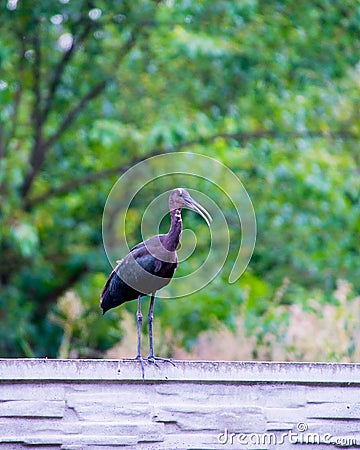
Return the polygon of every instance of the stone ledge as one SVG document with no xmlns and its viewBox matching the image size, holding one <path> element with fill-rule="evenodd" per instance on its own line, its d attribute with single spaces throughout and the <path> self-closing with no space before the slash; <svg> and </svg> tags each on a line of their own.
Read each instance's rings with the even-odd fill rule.
<svg viewBox="0 0 360 450">
<path fill-rule="evenodd" d="M 141 378 L 141 364 L 135 361 L 97 360 L 0 359 L 0 448 L 5 450 L 39 448 L 57 450 L 93 450 L 100 447 L 112 450 L 123 448 L 141 450 L 195 450 L 250 449 L 254 450 L 299 448 L 299 444 L 306 444 L 306 450 L 317 450 L 360 447 L 360 364 L 247 362 L 176 361 L 176 368 L 169 363 L 145 364 L 145 383 Z M 331 437 L 332 445 L 324 439 Z"/>
<path fill-rule="evenodd" d="M 174 361 L 175 367 L 166 362 L 159 362 L 158 366 L 145 362 L 145 381 L 180 381 L 239 382 L 269 382 L 323 384 L 360 384 L 360 364 L 356 364 L 288 362 L 249 362 L 227 361 Z M 94 381 L 98 380 L 119 381 L 141 381 L 141 367 L 139 361 L 127 361 L 92 359 L 0 359 L 0 380 L 23 381 L 29 380 Z"/>
</svg>

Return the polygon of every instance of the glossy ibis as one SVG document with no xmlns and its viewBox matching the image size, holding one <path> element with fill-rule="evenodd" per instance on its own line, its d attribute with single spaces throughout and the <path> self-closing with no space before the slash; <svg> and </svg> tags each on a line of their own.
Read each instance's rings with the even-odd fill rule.
<svg viewBox="0 0 360 450">
<path fill-rule="evenodd" d="M 155 296 L 156 291 L 167 285 L 171 279 L 177 266 L 177 257 L 176 250 L 178 246 L 182 229 L 181 208 L 187 208 L 192 209 L 202 216 L 209 226 L 212 219 L 207 210 L 194 200 L 184 188 L 178 188 L 171 191 L 169 198 L 169 207 L 171 219 L 171 225 L 168 233 L 154 236 L 138 244 L 120 261 L 110 275 L 101 294 L 101 306 L 103 313 L 126 302 L 137 298 L 138 302 L 137 315 L 137 331 L 138 335 L 137 348 L 137 356 L 133 359 L 142 361 L 142 370 L 144 375 L 143 359 L 141 355 L 141 330 L 142 324 L 141 297 L 147 294 L 151 295 L 148 317 L 150 353 L 147 359 L 151 362 L 158 360 L 172 361 L 154 356 L 152 327 Z"/>
</svg>

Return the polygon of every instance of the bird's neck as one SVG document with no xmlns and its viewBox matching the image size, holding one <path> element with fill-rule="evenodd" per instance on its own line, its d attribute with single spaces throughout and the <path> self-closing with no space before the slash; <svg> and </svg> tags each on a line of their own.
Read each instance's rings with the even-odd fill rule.
<svg viewBox="0 0 360 450">
<path fill-rule="evenodd" d="M 182 229 L 181 209 L 170 210 L 171 222 L 170 229 L 166 236 L 164 244 L 165 248 L 169 251 L 175 251 L 178 246 Z"/>
</svg>

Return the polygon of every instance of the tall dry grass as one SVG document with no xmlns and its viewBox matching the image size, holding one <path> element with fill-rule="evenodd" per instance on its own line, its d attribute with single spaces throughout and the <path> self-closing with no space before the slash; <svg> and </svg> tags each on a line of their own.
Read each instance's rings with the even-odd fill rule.
<svg viewBox="0 0 360 450">
<path fill-rule="evenodd" d="M 263 317 L 259 317 L 259 324 L 256 330 L 251 335 L 246 331 L 245 318 L 242 314 L 236 319 L 237 327 L 234 333 L 219 323 L 217 331 L 206 331 L 200 335 L 197 343 L 189 352 L 178 346 L 176 336 L 169 330 L 159 330 L 159 323 L 155 323 L 156 332 L 154 337 L 156 348 L 159 354 L 171 356 L 175 359 L 226 360 L 254 360 L 358 362 L 360 358 L 360 297 L 353 294 L 353 286 L 345 280 L 339 280 L 336 289 L 333 294 L 333 302 L 328 303 L 321 299 L 309 299 L 301 305 L 297 304 L 285 305 L 280 303 L 289 281 L 284 279 L 284 284 L 276 293 L 267 313 Z M 107 353 L 107 357 L 118 358 L 135 354 L 136 340 L 136 328 L 134 320 L 128 313 L 124 313 L 124 321 L 125 335 L 121 343 Z M 272 322 L 271 331 L 264 332 L 264 324 L 268 319 L 267 315 L 271 316 Z M 148 350 L 147 340 L 143 338 L 143 349 L 145 355 Z"/>
</svg>

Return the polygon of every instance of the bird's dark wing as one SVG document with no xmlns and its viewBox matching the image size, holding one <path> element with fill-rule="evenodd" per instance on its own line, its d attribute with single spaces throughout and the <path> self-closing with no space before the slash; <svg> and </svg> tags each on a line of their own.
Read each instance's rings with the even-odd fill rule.
<svg viewBox="0 0 360 450">
<path fill-rule="evenodd" d="M 130 253 L 137 262 L 146 270 L 150 273 L 154 274 L 160 272 L 163 264 L 161 258 L 156 258 L 157 249 L 155 248 L 159 245 L 162 245 L 161 238 L 165 235 L 159 235 L 150 238 L 144 241 L 137 244 L 131 249 Z"/>
<path fill-rule="evenodd" d="M 135 246 L 131 248 L 130 253 L 143 247 L 145 247 L 145 243 L 143 242 L 141 242 L 135 245 Z"/>
<path fill-rule="evenodd" d="M 108 310 L 123 303 L 128 300 L 136 298 L 136 293 L 131 290 L 120 278 L 117 274 L 118 270 L 121 265 L 122 261 L 120 261 L 115 268 L 111 273 L 102 291 L 100 299 L 100 305 L 103 310 L 103 314 Z"/>
<path fill-rule="evenodd" d="M 113 277 L 116 273 L 115 268 L 111 273 L 107 280 L 105 285 L 102 291 L 100 298 L 100 302 L 101 304 L 103 300 L 106 293 L 110 288 L 110 284 Z M 119 262 L 121 262 L 120 260 Z"/>
<path fill-rule="evenodd" d="M 137 298 L 139 294 L 144 295 L 151 292 L 153 288 L 152 284 L 142 275 L 140 266 L 147 272 L 151 273 L 155 273 L 156 267 L 156 260 L 146 250 L 146 246 L 138 246 L 136 249 L 129 253 L 126 257 L 119 261 L 115 268 L 111 273 L 102 291 L 100 301 L 103 312 L 120 305 L 123 303 Z"/>
<path fill-rule="evenodd" d="M 142 267 L 148 272 L 154 274 L 160 271 L 162 263 L 159 259 L 157 259 L 154 255 L 150 253 L 147 247 L 144 242 L 143 242 L 133 248 L 130 254 L 136 261 Z"/>
<path fill-rule="evenodd" d="M 110 275 L 105 285 L 101 295 L 101 305 L 103 312 L 120 305 L 125 302 L 136 298 L 140 295 L 145 295 L 155 292 L 168 284 L 173 275 L 175 269 L 177 265 L 176 254 L 173 262 L 166 262 L 162 261 L 161 254 L 162 250 L 155 246 L 159 241 L 158 237 L 155 239 L 151 238 L 136 245 L 117 265 Z M 160 250 L 160 258 L 155 257 Z"/>
</svg>

